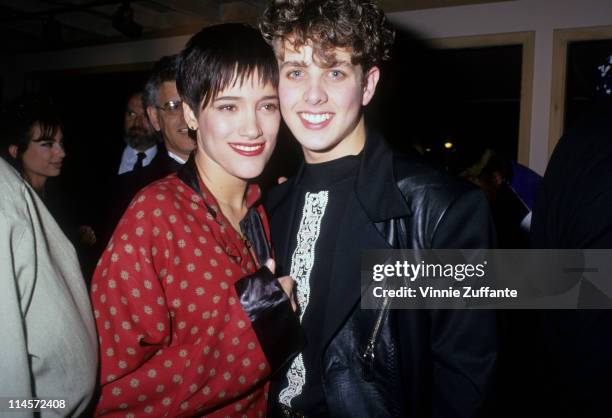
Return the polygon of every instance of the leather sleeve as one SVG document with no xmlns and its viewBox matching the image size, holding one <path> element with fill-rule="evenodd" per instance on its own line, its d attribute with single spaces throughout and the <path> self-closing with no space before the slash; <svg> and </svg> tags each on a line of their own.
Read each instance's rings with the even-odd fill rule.
<svg viewBox="0 0 612 418">
<path fill-rule="evenodd" d="M 254 207 L 249 210 L 244 218 L 240 223 L 240 227 L 251 244 L 260 265 L 263 265 L 270 258 L 272 258 L 272 251 L 267 237 L 265 233 L 265 229 L 264 224 L 256 209 Z"/>
<path fill-rule="evenodd" d="M 432 244 L 433 249 L 465 249 L 494 248 L 496 244 L 495 229 L 486 198 L 482 190 L 474 188 L 462 194 L 448 207 L 435 228 Z"/>
<path fill-rule="evenodd" d="M 254 330 L 264 353 L 273 371 L 276 371 L 298 354 L 304 346 L 305 338 L 297 316 L 293 311 L 288 297 L 283 290 L 280 284 L 268 268 L 264 266 L 256 272 L 237 281 L 235 287 L 242 306 L 251 321 Z"/>
<path fill-rule="evenodd" d="M 494 378 L 497 359 L 497 321 L 495 311 L 481 310 L 435 310 L 430 312 L 431 326 L 431 344 L 433 359 L 433 377 L 432 416 L 441 418 L 458 417 L 473 417 L 480 416 Z M 447 209 L 437 227 L 434 237 L 433 248 L 492 248 L 495 244 L 495 235 L 487 201 L 480 190 L 476 189 L 463 194 Z"/>
</svg>

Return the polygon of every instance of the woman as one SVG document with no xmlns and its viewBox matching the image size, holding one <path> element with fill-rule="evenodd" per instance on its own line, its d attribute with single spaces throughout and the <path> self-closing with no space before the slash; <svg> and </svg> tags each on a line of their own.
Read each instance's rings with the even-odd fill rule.
<svg viewBox="0 0 612 418">
<path fill-rule="evenodd" d="M 63 127 L 58 110 L 51 101 L 37 98 L 20 99 L 3 113 L 3 151 L 6 160 L 18 170 L 22 176 L 38 194 L 61 227 L 63 231 L 77 248 L 81 250 L 81 244 L 87 246 L 93 245 L 96 240 L 95 234 L 91 227 L 84 225 L 77 227 L 71 205 L 57 188 L 50 188 L 48 179 L 60 176 L 65 154 L 63 139 Z"/>
<path fill-rule="evenodd" d="M 10 157 L 6 159 L 15 167 L 38 194 L 44 199 L 46 194 L 46 182 L 51 177 L 56 177 L 60 175 L 63 161 L 65 154 L 63 142 L 63 131 L 61 121 L 55 108 L 51 103 L 32 99 L 21 101 L 10 108 L 4 118 L 9 125 L 6 129 L 8 130 L 3 139 L 7 143 L 2 152 L 7 152 Z"/>
<path fill-rule="evenodd" d="M 267 219 L 259 200 L 260 190 L 250 181 L 261 173 L 273 150 L 280 121 L 276 89 L 278 73 L 275 57 L 256 30 L 237 24 L 225 24 L 206 28 L 194 36 L 181 54 L 177 84 L 184 106 L 186 122 L 197 138 L 197 148 L 179 172 L 151 184 L 138 193 L 124 214 L 94 274 L 91 295 L 100 338 L 102 395 L 96 410 L 98 416 L 263 416 L 266 408 L 266 378 L 290 359 L 301 346 L 301 333 L 288 296 L 265 264 L 271 268 Z"/>
<path fill-rule="evenodd" d="M 48 404 L 42 401 L 41 410 L 36 416 L 82 416 L 95 391 L 98 353 L 94 321 L 85 284 L 79 268 L 74 249 L 35 192 L 20 177 L 25 177 L 41 194 L 46 178 L 58 174 L 62 156 L 60 124 L 56 120 L 32 108 L 21 107 L 19 112 L 7 112 L 2 116 L 12 115 L 0 122 L 0 137 L 11 144 L 1 148 L 8 154 L 7 159 L 23 169 L 21 176 L 0 158 L 0 315 L 2 322 L 0 329 L 0 397 L 28 399 L 37 398 L 51 400 Z M 0 415 L 13 415 L 8 411 Z"/>
</svg>

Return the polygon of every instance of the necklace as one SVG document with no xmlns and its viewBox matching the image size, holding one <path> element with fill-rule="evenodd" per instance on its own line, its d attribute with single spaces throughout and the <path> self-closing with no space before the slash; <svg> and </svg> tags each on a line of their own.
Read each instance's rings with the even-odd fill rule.
<svg viewBox="0 0 612 418">
<path fill-rule="evenodd" d="M 252 247 L 252 245 L 249 239 L 240 231 L 238 231 L 239 236 L 242 241 L 249 251 L 251 251 Z"/>
</svg>

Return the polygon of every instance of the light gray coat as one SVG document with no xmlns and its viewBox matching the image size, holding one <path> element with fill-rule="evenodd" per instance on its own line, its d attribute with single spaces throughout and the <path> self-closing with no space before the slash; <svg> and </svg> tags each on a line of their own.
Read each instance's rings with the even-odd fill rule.
<svg viewBox="0 0 612 418">
<path fill-rule="evenodd" d="M 83 412 L 92 396 L 96 381 L 97 359 L 97 338 L 90 303 L 74 249 L 42 202 L 28 184 L 23 181 L 16 171 L 0 158 L 0 398 L 26 398 L 65 399 L 68 406 L 62 410 L 42 410 L 41 417 L 77 416 Z M 5 416 L 9 411 L 2 409 L 0 416 Z"/>
</svg>

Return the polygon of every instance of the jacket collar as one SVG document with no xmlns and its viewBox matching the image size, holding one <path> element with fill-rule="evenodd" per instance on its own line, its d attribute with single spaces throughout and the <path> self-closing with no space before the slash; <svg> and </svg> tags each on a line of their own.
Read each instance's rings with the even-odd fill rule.
<svg viewBox="0 0 612 418">
<path fill-rule="evenodd" d="M 177 171 L 177 175 L 180 180 L 187 185 L 192 189 L 197 192 L 198 196 L 202 194 L 199 182 L 199 178 L 197 173 L 197 169 L 195 163 L 195 153 L 192 153 L 186 163 L 181 166 Z"/>
<path fill-rule="evenodd" d="M 266 236 L 264 223 L 258 213 L 256 204 L 260 201 L 260 190 L 257 185 L 249 184 L 247 191 L 247 202 L 248 210 L 246 215 L 240 222 L 240 228 L 251 244 L 261 266 L 272 254 L 268 238 Z M 222 216 L 218 211 L 218 205 L 213 195 L 207 190 L 202 190 L 200 180 L 195 162 L 195 153 L 192 153 L 186 163 L 179 168 L 177 172 L 177 177 L 201 197 L 204 204 L 209 214 L 214 218 L 217 223 L 222 224 Z"/>
<path fill-rule="evenodd" d="M 404 217 L 411 214 L 411 210 L 397 186 L 397 179 L 395 178 L 394 153 L 383 137 L 376 131 L 368 129 L 366 135 L 366 142 L 356 182 L 356 196 L 370 219 L 374 222 L 379 222 L 390 219 Z"/>
<path fill-rule="evenodd" d="M 197 193 L 201 197 L 208 208 L 213 214 L 217 212 L 209 206 L 213 205 L 217 206 L 216 200 L 210 191 L 206 190 L 202 190 L 200 180 L 195 161 L 196 152 L 190 153 L 190 155 L 186 163 L 181 166 L 177 171 L 177 175 L 179 179 Z M 246 200 L 247 207 L 250 208 L 260 203 L 261 197 L 261 190 L 257 184 L 249 183 L 246 192 L 247 193 Z"/>
<path fill-rule="evenodd" d="M 355 190 L 358 200 L 371 221 L 376 222 L 409 216 L 412 212 L 408 204 L 405 200 L 398 187 L 394 171 L 394 153 L 383 137 L 374 130 L 368 129 L 366 135 L 366 141 L 362 156 L 355 186 Z M 271 211 L 283 201 L 291 190 L 293 185 L 298 184 L 304 172 L 304 163 L 302 163 L 295 176 L 275 189 L 268 202 L 268 207 Z"/>
<path fill-rule="evenodd" d="M 195 162 L 195 153 L 191 153 L 191 154 L 187 162 L 180 167 L 177 172 L 177 177 L 184 183 L 193 190 L 200 196 L 208 211 L 215 219 L 217 216 L 217 211 L 210 205 L 205 197 L 200 185 L 200 181 Z"/>
<path fill-rule="evenodd" d="M 201 197 L 209 213 L 216 219 L 218 215 L 217 212 L 219 210 L 217 201 L 211 192 L 208 189 L 202 190 L 202 185 L 195 161 L 195 152 L 192 152 L 187 162 L 180 167 L 176 173 L 178 178 Z M 256 207 L 260 203 L 261 197 L 261 190 L 257 184 L 248 184 L 246 192 L 246 203 L 249 210 Z"/>
</svg>

